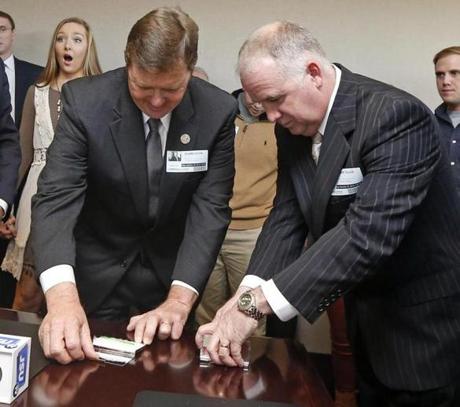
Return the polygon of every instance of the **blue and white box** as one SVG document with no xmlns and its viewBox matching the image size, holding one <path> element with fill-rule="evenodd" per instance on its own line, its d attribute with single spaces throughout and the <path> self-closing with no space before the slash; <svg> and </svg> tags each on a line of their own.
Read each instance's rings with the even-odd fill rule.
<svg viewBox="0 0 460 407">
<path fill-rule="evenodd" d="M 10 403 L 20 395 L 28 386 L 29 380 L 30 360 L 31 338 L 27 337 L 9 335 L 0 333 L 0 403 Z"/>
</svg>

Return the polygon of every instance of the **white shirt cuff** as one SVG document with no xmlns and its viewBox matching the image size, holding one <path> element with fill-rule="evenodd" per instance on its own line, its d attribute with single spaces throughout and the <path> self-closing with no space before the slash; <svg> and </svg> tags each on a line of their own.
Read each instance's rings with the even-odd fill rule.
<svg viewBox="0 0 460 407">
<path fill-rule="evenodd" d="M 75 284 L 75 278 L 72 266 L 63 264 L 65 265 L 60 265 L 54 266 L 48 269 L 41 273 L 39 279 L 44 293 L 51 288 L 56 285 L 63 282 L 71 282 Z"/>
<path fill-rule="evenodd" d="M 0 199 L 0 207 L 4 210 L 4 214 L 6 215 L 8 208 L 8 204 L 4 200 Z"/>
<path fill-rule="evenodd" d="M 285 321 L 289 320 L 298 315 L 298 311 L 290 304 L 284 296 L 279 290 L 272 279 L 264 282 L 261 286 L 262 291 L 266 299 L 273 311 L 277 316 L 280 320 Z"/>
<path fill-rule="evenodd" d="M 186 283 L 179 280 L 175 280 L 170 284 L 172 285 L 176 285 L 181 286 L 187 288 L 191 290 L 199 296 L 199 294 L 197 290 L 191 286 Z"/>
<path fill-rule="evenodd" d="M 240 284 L 240 286 L 243 286 L 248 287 L 252 289 L 256 288 L 262 285 L 265 281 L 265 280 L 257 276 L 253 275 L 246 275 L 243 279 Z"/>
</svg>

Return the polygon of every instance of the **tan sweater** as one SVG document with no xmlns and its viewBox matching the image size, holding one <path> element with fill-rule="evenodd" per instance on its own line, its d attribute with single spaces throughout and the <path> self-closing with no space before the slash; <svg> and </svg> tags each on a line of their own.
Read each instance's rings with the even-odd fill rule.
<svg viewBox="0 0 460 407">
<path fill-rule="evenodd" d="M 274 132 L 274 124 L 266 121 L 251 123 L 245 122 L 238 116 L 235 121 L 237 131 L 235 139 L 235 167 L 236 171 L 232 198 L 229 203 L 232 210 L 232 219 L 229 228 L 239 230 L 255 229 L 261 227 L 273 206 L 273 201 L 276 189 L 277 171 L 277 150 Z"/>
</svg>

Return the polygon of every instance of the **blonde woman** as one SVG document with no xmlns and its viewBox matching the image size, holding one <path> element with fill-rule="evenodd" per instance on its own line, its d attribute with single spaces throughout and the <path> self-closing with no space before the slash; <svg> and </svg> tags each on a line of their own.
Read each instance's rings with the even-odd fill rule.
<svg viewBox="0 0 460 407">
<path fill-rule="evenodd" d="M 27 93 L 24 105 L 20 131 L 22 158 L 19 174 L 19 179 L 26 177 L 23 191 L 18 206 L 16 218 L 12 216 L 6 223 L 15 237 L 10 242 L 1 268 L 11 273 L 18 281 L 13 308 L 25 311 L 38 311 L 43 301 L 43 295 L 34 275 L 34 264 L 29 242 L 31 215 L 31 198 L 36 193 L 38 177 L 46 162 L 46 151 L 53 139 L 57 122 L 62 109 L 60 98 L 60 92 L 63 85 L 70 80 L 89 75 L 101 74 L 101 70 L 98 60 L 95 43 L 89 25 L 83 20 L 76 17 L 63 19 L 57 26 L 53 35 L 46 66 L 36 85 L 30 87 Z"/>
</svg>

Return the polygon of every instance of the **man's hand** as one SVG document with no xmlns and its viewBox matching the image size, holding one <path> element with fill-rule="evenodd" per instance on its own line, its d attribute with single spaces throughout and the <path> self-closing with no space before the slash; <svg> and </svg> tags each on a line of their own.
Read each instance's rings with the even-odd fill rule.
<svg viewBox="0 0 460 407">
<path fill-rule="evenodd" d="M 1 221 L 0 222 L 0 238 L 4 239 L 8 239 L 8 240 L 13 238 L 16 236 L 16 232 L 15 221 L 16 221 L 15 217 L 11 215 L 5 222 Z"/>
<path fill-rule="evenodd" d="M 89 327 L 85 313 L 80 303 L 75 283 L 65 282 L 58 284 L 47 291 L 45 295 L 46 299 L 48 312 L 41 325 L 39 331 L 40 342 L 46 357 L 54 359 L 62 364 L 67 364 L 75 360 L 90 359 L 99 359 L 93 347 Z"/>
<path fill-rule="evenodd" d="M 158 338 L 163 340 L 169 338 L 176 340 L 180 338 L 182 334 L 184 326 L 197 295 L 191 290 L 185 287 L 173 285 L 170 290 L 167 299 L 159 306 L 155 309 L 146 313 L 132 317 L 127 327 L 127 331 L 134 331 L 134 341 L 147 344 L 151 344 L 156 333 Z"/>
<path fill-rule="evenodd" d="M 199 348 L 203 348 L 203 339 L 206 334 L 210 336 L 206 348 L 213 363 L 218 364 L 224 364 L 228 366 L 243 366 L 244 362 L 242 355 L 242 348 L 243 344 L 254 332 L 258 325 L 257 321 L 238 310 L 237 303 L 239 296 L 249 288 L 245 287 L 240 287 L 234 296 L 217 312 L 215 317 L 212 322 L 204 325 L 198 329 L 195 339 L 196 343 Z M 265 314 L 273 313 L 271 309 L 266 301 L 261 289 L 258 288 L 252 291 L 256 297 L 257 308 Z"/>
</svg>

